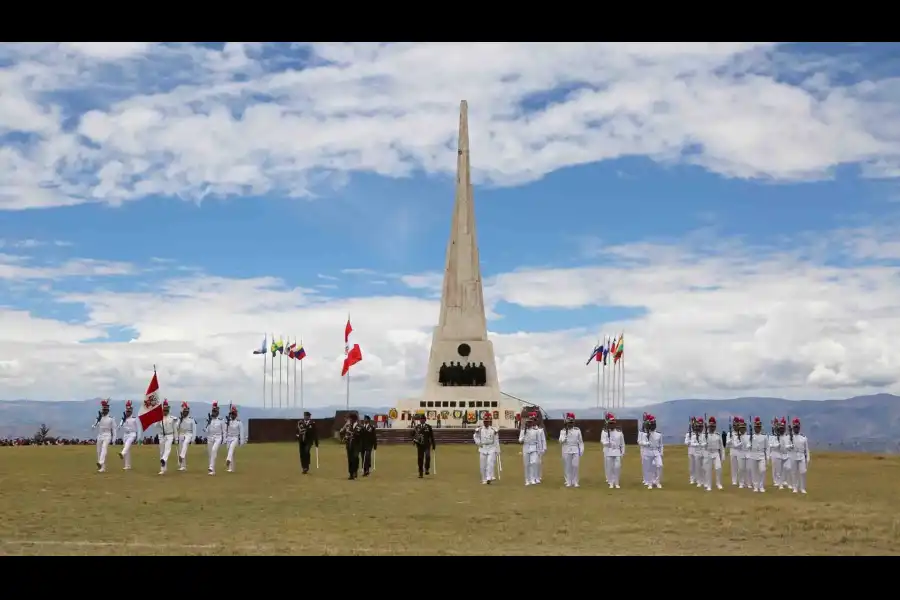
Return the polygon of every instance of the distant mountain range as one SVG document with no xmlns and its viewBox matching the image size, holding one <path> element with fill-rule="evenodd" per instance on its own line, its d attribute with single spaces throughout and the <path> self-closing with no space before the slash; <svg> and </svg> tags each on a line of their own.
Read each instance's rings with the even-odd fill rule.
<svg viewBox="0 0 900 600">
<path fill-rule="evenodd" d="M 814 447 L 848 451 L 900 453 L 900 397 L 888 394 L 880 394 L 832 401 L 793 401 L 776 398 L 740 398 L 724 400 L 680 399 L 653 405 L 618 411 L 618 418 L 638 418 L 644 411 L 656 416 L 666 443 L 681 443 L 690 416 L 713 415 L 724 425 L 730 416 L 739 415 L 747 419 L 758 414 L 767 425 L 773 416 L 799 417 Z M 0 438 L 31 437 L 44 422 L 51 430 L 50 435 L 71 438 L 90 438 L 100 399 L 81 401 L 53 402 L 22 400 L 0 401 Z M 242 407 L 240 414 L 243 421 L 259 418 L 299 418 L 301 409 L 264 409 L 256 407 Z M 558 409 L 546 410 L 550 418 L 556 418 L 565 412 L 574 412 L 579 419 L 603 418 L 603 409 Z M 315 418 L 331 418 L 342 406 L 308 408 Z M 192 403 L 192 413 L 202 424 L 210 408 L 209 403 Z M 388 407 L 354 407 L 361 414 L 387 413 Z M 111 414 L 120 420 L 125 403 L 113 401 Z"/>
</svg>

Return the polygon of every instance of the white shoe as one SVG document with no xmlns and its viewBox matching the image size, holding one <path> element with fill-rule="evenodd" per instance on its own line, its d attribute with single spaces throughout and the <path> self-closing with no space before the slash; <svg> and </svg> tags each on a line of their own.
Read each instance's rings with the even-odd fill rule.
<svg viewBox="0 0 900 600">
<path fill-rule="evenodd" d="M 697 482 L 696 487 L 701 488 L 703 487 L 703 484 L 702 483 L 698 483 Z"/>
<path fill-rule="evenodd" d="M 577 483 L 576 482 L 573 486 L 573 487 L 578 488 L 581 486 Z"/>
<path fill-rule="evenodd" d="M 615 484 L 615 489 L 621 489 L 619 484 Z"/>
<path fill-rule="evenodd" d="M 211 470 L 209 472 L 208 470 L 208 475 L 211 476 L 215 475 L 215 472 Z"/>
<path fill-rule="evenodd" d="M 655 485 L 656 489 L 662 489 L 662 485 L 658 483 L 656 484 Z"/>
<path fill-rule="evenodd" d="M 742 484 L 740 484 L 739 487 L 739 489 L 744 489 L 745 486 Z"/>
<path fill-rule="evenodd" d="M 798 490 L 797 489 L 792 489 L 792 493 L 796 493 L 794 494 L 798 493 Z"/>
<path fill-rule="evenodd" d="M 179 471 L 183 472 L 186 471 L 186 467 L 182 466 L 183 467 L 179 467 L 178 471 Z"/>
<path fill-rule="evenodd" d="M 609 489 L 614 489 L 614 484 L 610 483 L 608 485 Z"/>
<path fill-rule="evenodd" d="M 765 493 L 765 488 L 762 488 L 762 486 L 759 490 L 760 493 Z"/>
<path fill-rule="evenodd" d="M 165 473 L 165 471 L 161 470 L 158 473 L 158 475 L 164 475 Z"/>
<path fill-rule="evenodd" d="M 695 481 L 692 477 L 689 481 L 689 482 L 691 485 L 695 484 Z"/>
<path fill-rule="evenodd" d="M 755 488 L 754 487 L 752 491 L 755 493 L 758 493 L 759 490 Z"/>
<path fill-rule="evenodd" d="M 535 481 L 535 484 L 541 484 L 541 480 L 539 479 Z"/>
<path fill-rule="evenodd" d="M 234 472 L 234 470 L 230 468 L 229 469 L 228 467 L 227 472 L 232 473 Z"/>
<path fill-rule="evenodd" d="M 802 494 L 807 494 L 807 491 L 805 489 L 801 489 L 800 492 Z"/>
<path fill-rule="evenodd" d="M 572 486 L 568 483 L 565 483 L 565 487 L 570 487 Z"/>
<path fill-rule="evenodd" d="M 721 484 L 717 484 L 717 489 L 719 490 L 723 490 L 723 486 Z"/>
<path fill-rule="evenodd" d="M 529 486 L 533 484 L 529 481 L 530 482 L 525 482 L 525 486 Z"/>
</svg>

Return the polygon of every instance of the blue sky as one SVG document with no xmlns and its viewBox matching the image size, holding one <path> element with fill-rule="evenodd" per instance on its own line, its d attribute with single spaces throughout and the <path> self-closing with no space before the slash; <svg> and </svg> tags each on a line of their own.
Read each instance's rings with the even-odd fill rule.
<svg viewBox="0 0 900 600">
<path fill-rule="evenodd" d="M 503 389 L 537 402 L 590 405 L 594 373 L 583 364 L 598 336 L 628 331 L 629 397 L 637 404 L 678 397 L 766 395 L 817 399 L 896 389 L 900 356 L 893 341 L 900 332 L 897 225 L 900 166 L 900 55 L 895 44 L 331 44 L 39 44 L 0 46 L 0 392 L 0 398 L 61 399 L 138 394 L 146 384 L 148 365 L 163 364 L 172 397 L 260 404 L 258 367 L 249 353 L 264 331 L 303 337 L 308 353 L 304 388 L 321 405 L 341 398 L 342 323 L 349 311 L 365 354 L 358 392 L 381 404 L 421 392 L 449 230 L 459 100 L 468 99 L 479 241 L 489 318 Z"/>
</svg>

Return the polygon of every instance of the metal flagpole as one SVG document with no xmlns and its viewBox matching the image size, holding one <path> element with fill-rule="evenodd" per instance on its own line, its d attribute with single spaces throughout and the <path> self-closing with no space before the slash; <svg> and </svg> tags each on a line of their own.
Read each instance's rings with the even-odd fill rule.
<svg viewBox="0 0 900 600">
<path fill-rule="evenodd" d="M 304 408 L 303 384 L 303 363 L 301 358 L 300 363 L 300 407 L 302 411 Z M 302 349 L 303 342 L 302 344 L 302 337 L 300 343 Z"/>
<path fill-rule="evenodd" d="M 293 366 L 294 368 L 294 381 L 293 394 L 292 403 L 294 409 L 297 405 L 297 363 L 298 361 L 295 347 L 295 353 Z M 297 341 L 295 336 L 295 346 Z"/>
<path fill-rule="evenodd" d="M 264 357 L 263 380 L 263 386 L 262 405 L 265 409 L 266 399 L 266 388 L 267 366 L 267 358 L 268 350 L 265 346 L 265 341 L 264 343 L 264 351 L 263 355 Z"/>
<path fill-rule="evenodd" d="M 269 407 L 270 409 L 274 408 L 274 396 L 275 380 L 274 375 L 275 355 L 273 351 L 272 354 L 270 369 L 271 378 L 270 393 L 270 400 Z M 272 339 L 272 344 L 269 349 L 271 351 L 275 344 L 275 337 L 273 332 Z"/>
<path fill-rule="evenodd" d="M 599 348 L 599 354 L 595 356 L 595 362 L 597 362 L 597 408 L 600 408 L 601 402 L 601 373 L 602 351 L 599 340 L 598 341 L 595 347 L 595 350 Z"/>
<path fill-rule="evenodd" d="M 624 351 L 621 359 L 622 367 L 621 365 L 622 374 L 620 403 L 621 407 L 624 407 L 625 397 L 625 366 Z"/>
<path fill-rule="evenodd" d="M 606 366 L 603 354 L 603 350 L 601 348 L 600 363 L 597 369 L 602 369 L 602 373 L 601 380 L 598 384 L 599 385 L 598 394 L 598 403 L 600 408 L 605 408 L 605 398 L 602 397 L 600 390 L 602 389 L 604 391 L 602 393 L 605 394 L 606 384 Z M 605 339 L 604 341 L 604 349 L 605 347 Z"/>
<path fill-rule="evenodd" d="M 279 361 L 278 359 L 279 367 L 279 402 L 278 406 L 280 410 L 282 408 L 283 398 L 282 394 L 283 394 L 282 386 L 283 382 L 283 345 L 284 341 L 283 336 L 279 339 L 282 345 L 279 352 Z"/>
<path fill-rule="evenodd" d="M 350 406 L 350 370 L 348 370 L 346 377 L 346 408 L 349 412 Z"/>
</svg>

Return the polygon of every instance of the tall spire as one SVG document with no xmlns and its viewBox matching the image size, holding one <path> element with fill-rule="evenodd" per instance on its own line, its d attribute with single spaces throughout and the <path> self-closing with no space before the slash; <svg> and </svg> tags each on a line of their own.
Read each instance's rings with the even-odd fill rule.
<svg viewBox="0 0 900 600">
<path fill-rule="evenodd" d="M 475 223 L 473 192 L 471 183 L 467 101 L 463 100 L 460 106 L 460 111 L 455 202 L 447 251 L 442 293 L 441 311 L 438 327 L 444 340 L 454 340 L 487 341 L 487 336 L 481 275 Z"/>
</svg>

